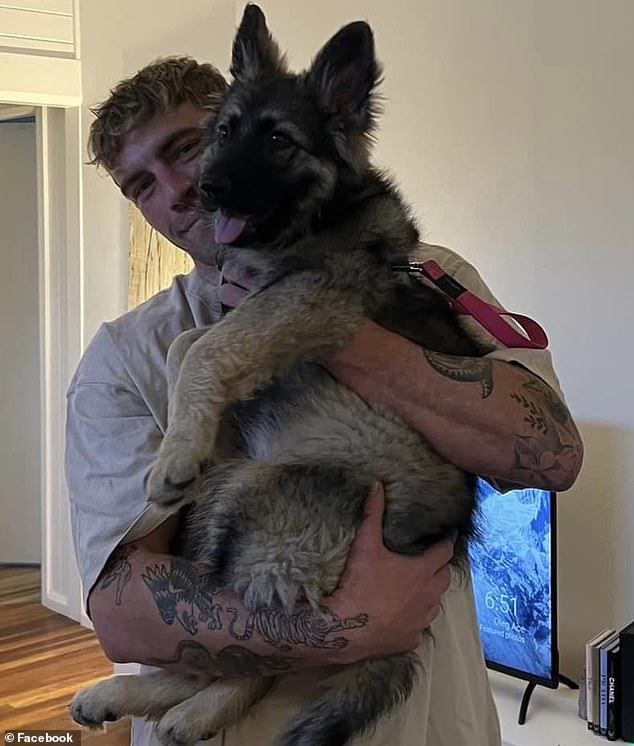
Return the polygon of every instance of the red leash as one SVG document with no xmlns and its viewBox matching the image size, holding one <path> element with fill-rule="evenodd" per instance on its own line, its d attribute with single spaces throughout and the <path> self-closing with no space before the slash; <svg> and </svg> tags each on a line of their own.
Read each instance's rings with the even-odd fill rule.
<svg viewBox="0 0 634 746">
<path fill-rule="evenodd" d="M 433 260 L 422 262 L 413 262 L 407 265 L 392 266 L 394 270 L 423 275 L 438 287 L 448 298 L 450 306 L 457 312 L 464 315 L 469 315 L 479 322 L 484 328 L 506 347 L 513 348 L 544 349 L 548 346 L 548 338 L 542 327 L 534 320 L 526 316 L 508 311 L 488 303 L 469 291 L 453 278 L 446 274 L 442 268 Z M 523 331 L 524 335 L 505 320 L 504 315 L 514 319 Z"/>
</svg>

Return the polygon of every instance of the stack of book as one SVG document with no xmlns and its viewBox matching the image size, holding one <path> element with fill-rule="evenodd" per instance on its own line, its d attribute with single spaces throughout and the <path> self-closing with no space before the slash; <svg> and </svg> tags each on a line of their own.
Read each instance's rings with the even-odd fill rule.
<svg viewBox="0 0 634 746">
<path fill-rule="evenodd" d="M 624 680 L 625 676 L 631 677 L 633 672 L 622 670 L 622 652 L 624 645 L 628 645 L 634 630 L 634 623 L 619 632 L 607 627 L 586 643 L 585 656 L 585 699 L 587 728 L 612 741 L 622 738 L 632 740 L 634 736 L 629 730 L 629 718 L 623 716 L 628 712 L 621 707 L 625 692 L 629 687 L 629 681 Z"/>
</svg>

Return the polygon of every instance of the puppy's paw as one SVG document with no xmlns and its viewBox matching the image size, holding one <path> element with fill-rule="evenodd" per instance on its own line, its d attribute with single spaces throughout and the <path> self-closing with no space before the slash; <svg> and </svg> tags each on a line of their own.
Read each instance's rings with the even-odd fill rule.
<svg viewBox="0 0 634 746">
<path fill-rule="evenodd" d="M 318 583 L 309 582 L 304 578 L 298 577 L 299 573 L 294 574 L 288 562 L 282 565 L 258 566 L 252 567 L 250 576 L 246 577 L 235 586 L 246 608 L 252 611 L 275 609 L 291 614 L 298 601 L 308 601 L 314 609 L 318 606 L 321 595 Z"/>
<path fill-rule="evenodd" d="M 216 733 L 201 733 L 199 728 L 196 728 L 195 718 L 186 718 L 182 709 L 177 707 L 167 712 L 157 725 L 156 733 L 159 739 L 164 746 L 190 746 L 201 740 L 207 740 L 212 738 Z"/>
<path fill-rule="evenodd" d="M 103 728 L 103 723 L 117 720 L 126 715 L 125 708 L 118 694 L 117 687 L 112 680 L 106 680 L 82 690 L 73 699 L 69 707 L 69 713 L 73 720 L 79 724 L 94 729 Z"/>
<path fill-rule="evenodd" d="M 189 439 L 172 436 L 166 436 L 159 453 L 159 457 L 149 476 L 147 484 L 147 497 L 150 502 L 167 506 L 182 500 L 187 490 L 192 487 L 201 474 L 206 462 L 208 451 L 206 444 L 197 443 Z"/>
</svg>

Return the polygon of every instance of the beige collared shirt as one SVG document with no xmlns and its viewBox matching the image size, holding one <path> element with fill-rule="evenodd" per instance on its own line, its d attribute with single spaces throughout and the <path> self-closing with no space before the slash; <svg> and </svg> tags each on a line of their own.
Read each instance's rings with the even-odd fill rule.
<svg viewBox="0 0 634 746">
<path fill-rule="evenodd" d="M 74 542 L 86 600 L 112 551 L 121 543 L 148 534 L 167 517 L 145 501 L 144 481 L 153 463 L 165 429 L 167 413 L 166 356 L 170 344 L 182 331 L 216 322 L 221 310 L 216 288 L 194 273 L 176 278 L 171 287 L 115 321 L 103 324 L 86 350 L 68 391 L 67 441 L 67 480 L 69 485 Z M 500 733 L 481 651 L 471 585 L 455 583 L 444 597 L 443 608 L 418 652 L 423 666 L 413 694 L 392 716 L 381 721 L 375 732 L 357 741 L 358 746 L 500 746 Z M 215 746 L 266 746 L 301 704 L 311 698 L 328 670 L 313 670 L 307 673 L 284 676 L 243 721 L 206 743 Z M 490 357 L 522 364 L 560 392 L 549 352 L 520 349 L 503 349 L 474 322 L 467 320 L 470 331 L 495 348 Z M 420 257 L 435 259 L 446 271 L 473 292 L 491 303 L 497 302 L 475 270 L 458 255 L 442 247 L 421 244 Z M 135 719 L 133 726 L 134 746 L 158 746 L 153 723 Z"/>
</svg>

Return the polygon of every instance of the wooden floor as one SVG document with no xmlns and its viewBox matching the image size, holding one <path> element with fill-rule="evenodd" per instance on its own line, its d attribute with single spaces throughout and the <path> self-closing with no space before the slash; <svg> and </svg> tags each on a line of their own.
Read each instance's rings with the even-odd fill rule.
<svg viewBox="0 0 634 746">
<path fill-rule="evenodd" d="M 59 614 L 51 611 L 40 604 L 40 573 L 38 568 L 0 566 L 0 732 L 10 729 L 44 730 L 79 729 L 67 713 L 67 706 L 77 690 L 111 674 L 113 666 L 105 657 L 93 632 Z M 130 739 L 129 722 L 124 721 L 108 725 L 107 732 L 82 730 L 83 746 L 128 746 Z"/>
</svg>

